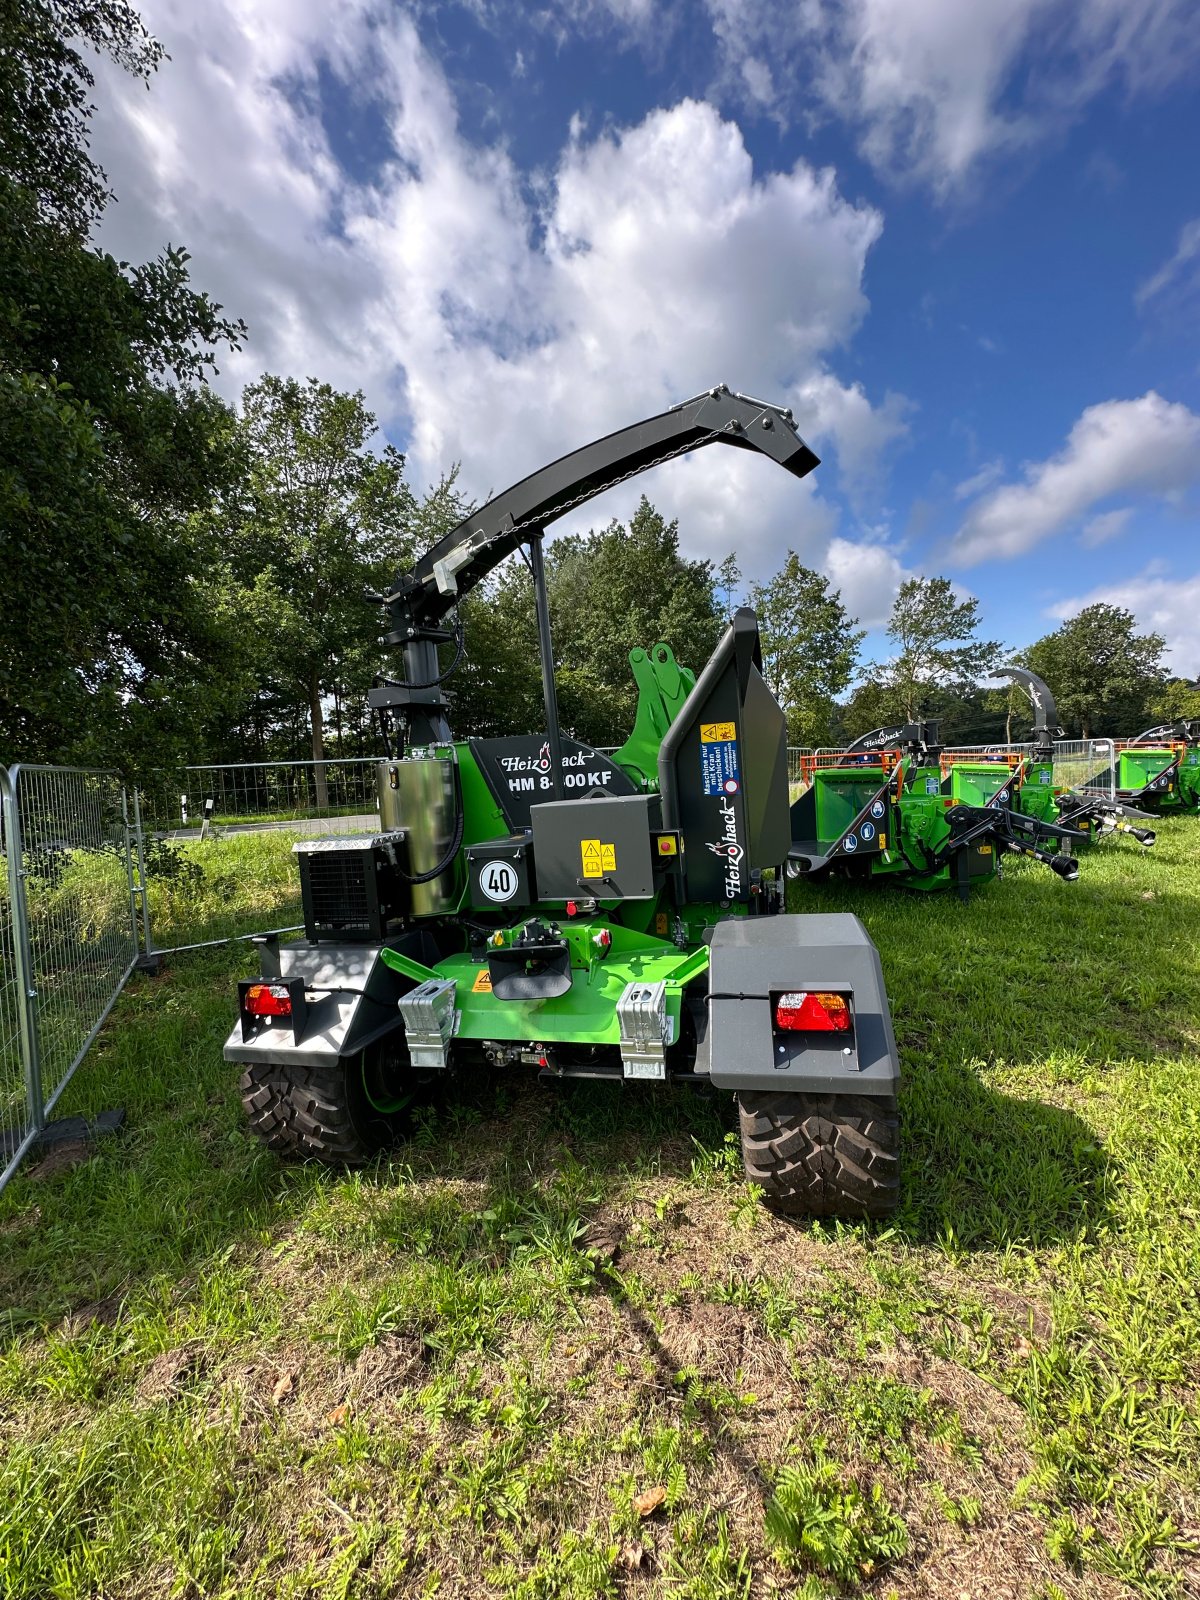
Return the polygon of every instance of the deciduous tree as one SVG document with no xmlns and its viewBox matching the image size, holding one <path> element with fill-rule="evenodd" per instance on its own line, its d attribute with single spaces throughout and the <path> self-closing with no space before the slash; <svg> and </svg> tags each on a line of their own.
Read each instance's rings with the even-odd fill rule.
<svg viewBox="0 0 1200 1600">
<path fill-rule="evenodd" d="M 361 393 L 345 394 L 311 378 L 305 382 L 266 375 L 243 394 L 241 427 L 248 472 L 240 495 L 220 513 L 219 536 L 234 578 L 242 587 L 247 621 L 260 674 L 285 687 L 307 710 L 319 805 L 325 803 L 325 696 L 351 674 L 359 679 L 382 664 L 379 611 L 364 599 L 367 592 L 385 587 L 411 554 L 418 509 L 404 478 L 404 457 L 390 445 L 373 449 L 378 426 Z"/>
<path fill-rule="evenodd" d="M 1134 735 L 1153 719 L 1153 708 L 1160 697 L 1167 677 L 1161 663 L 1166 640 L 1157 633 L 1138 634 L 1135 614 L 1119 606 L 1099 602 L 1084 609 L 1026 649 L 1018 659 L 1044 679 L 1054 695 L 1064 728 L 1083 737 Z"/>
<path fill-rule="evenodd" d="M 813 746 L 831 741 L 837 698 L 853 680 L 858 651 L 866 632 L 858 629 L 824 576 L 801 564 L 794 551 L 789 550 L 783 567 L 767 584 L 751 586 L 749 602 L 758 614 L 765 677 L 787 715 L 789 739 L 795 744 Z"/>
<path fill-rule="evenodd" d="M 975 598 L 957 599 L 949 579 L 918 577 L 902 582 L 894 604 L 886 633 L 897 645 L 897 652 L 888 662 L 875 667 L 871 674 L 889 692 L 887 704 L 904 720 L 914 721 L 938 691 L 968 693 L 975 682 L 997 664 L 1002 650 L 998 642 L 978 640 L 979 603 Z"/>
<path fill-rule="evenodd" d="M 243 329 L 189 283 L 186 251 L 170 247 L 148 265 L 130 266 L 91 246 L 88 235 L 108 199 L 107 181 L 86 147 L 94 81 L 85 54 L 104 53 L 134 75 L 148 77 L 162 54 L 125 0 L 23 0 L 0 7 L 0 551 L 6 600 L 0 624 L 0 749 L 7 758 L 87 758 L 143 766 L 185 741 L 195 713 L 223 691 L 209 664 L 220 655 L 220 628 L 207 606 L 202 555 L 189 520 L 233 471 L 231 417 L 204 385 L 221 347 L 237 343 Z"/>
<path fill-rule="evenodd" d="M 564 725 L 586 742 L 606 746 L 620 743 L 631 729 L 638 695 L 628 662 L 628 652 L 635 646 L 648 648 L 661 639 L 669 643 L 680 663 L 697 671 L 706 663 L 721 631 L 721 618 L 714 594 L 711 562 L 686 558 L 680 552 L 677 520 L 668 523 L 643 495 L 628 528 L 615 521 L 601 531 L 558 539 L 547 551 L 547 579 L 555 644 L 558 692 Z"/>
</svg>

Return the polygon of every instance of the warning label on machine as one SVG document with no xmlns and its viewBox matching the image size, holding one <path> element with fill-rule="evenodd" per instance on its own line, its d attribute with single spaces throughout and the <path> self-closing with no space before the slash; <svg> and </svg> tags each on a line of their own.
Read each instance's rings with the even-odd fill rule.
<svg viewBox="0 0 1200 1600">
<path fill-rule="evenodd" d="M 597 879 L 616 871 L 616 855 L 614 843 L 606 843 L 598 840 L 581 840 L 582 876 L 586 879 Z"/>
<path fill-rule="evenodd" d="M 703 791 L 706 796 L 732 795 L 738 792 L 740 785 L 740 772 L 734 723 L 701 724 L 701 772 Z"/>
</svg>

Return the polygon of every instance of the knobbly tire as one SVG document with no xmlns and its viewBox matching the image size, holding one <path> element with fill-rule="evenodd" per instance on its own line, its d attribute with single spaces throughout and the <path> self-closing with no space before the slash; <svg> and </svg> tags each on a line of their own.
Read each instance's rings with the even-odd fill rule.
<svg viewBox="0 0 1200 1600">
<path fill-rule="evenodd" d="M 334 1167 L 362 1165 L 399 1139 L 406 1125 L 405 1111 L 413 1096 L 404 1086 L 404 1062 L 395 1050 L 378 1046 L 327 1065 L 311 1066 L 262 1062 L 248 1065 L 240 1081 L 242 1103 L 251 1128 L 275 1153 L 292 1160 L 317 1160 Z"/>
<path fill-rule="evenodd" d="M 895 1098 L 854 1095 L 824 1095 L 776 1092 L 743 1092 L 738 1098 L 742 1154 L 747 1179 L 762 1188 L 765 1205 L 784 1216 L 880 1218 L 893 1214 L 899 1200 L 899 1120 Z"/>
</svg>

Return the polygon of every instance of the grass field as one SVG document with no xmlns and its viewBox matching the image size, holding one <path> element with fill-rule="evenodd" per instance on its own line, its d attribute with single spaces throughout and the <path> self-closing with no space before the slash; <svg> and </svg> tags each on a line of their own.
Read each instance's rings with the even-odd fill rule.
<svg viewBox="0 0 1200 1600">
<path fill-rule="evenodd" d="M 235 980 L 254 965 L 244 945 L 178 957 L 161 978 L 134 978 L 62 1110 L 127 1106 L 128 1129 L 77 1166 L 32 1168 L 0 1198 L 0 1596 L 106 1597 L 663 1596 L 1071 1597 L 1200 1594 L 1200 820 L 1164 822 L 1154 852 L 1103 845 L 1073 886 L 1020 862 L 974 900 L 800 889 L 794 908 L 858 910 L 881 949 L 906 1076 L 904 1205 L 893 1227 L 791 1227 L 764 1215 L 742 1180 L 728 1103 L 640 1086 L 467 1083 L 458 1102 L 423 1111 L 413 1139 L 372 1170 L 349 1177 L 280 1165 L 243 1135 L 234 1074 L 219 1059 Z M 174 890 L 178 927 L 219 929 L 240 914 L 238 851 L 256 852 L 254 916 L 291 921 L 286 851 L 258 837 L 226 841 Z"/>
</svg>

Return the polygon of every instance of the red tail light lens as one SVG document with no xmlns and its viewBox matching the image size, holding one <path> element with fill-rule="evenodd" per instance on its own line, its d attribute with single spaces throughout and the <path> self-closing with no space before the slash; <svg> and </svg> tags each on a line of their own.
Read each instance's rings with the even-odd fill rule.
<svg viewBox="0 0 1200 1600">
<path fill-rule="evenodd" d="M 292 1016 L 292 1002 L 288 987 L 283 984 L 256 983 L 251 985 L 246 992 L 244 1006 L 247 1013 L 257 1016 Z"/>
<path fill-rule="evenodd" d="M 778 996 L 775 1005 L 775 1026 L 782 1031 L 823 1031 L 846 1032 L 851 1030 L 851 1016 L 847 995 L 831 992 L 797 992 L 786 992 Z"/>
</svg>

